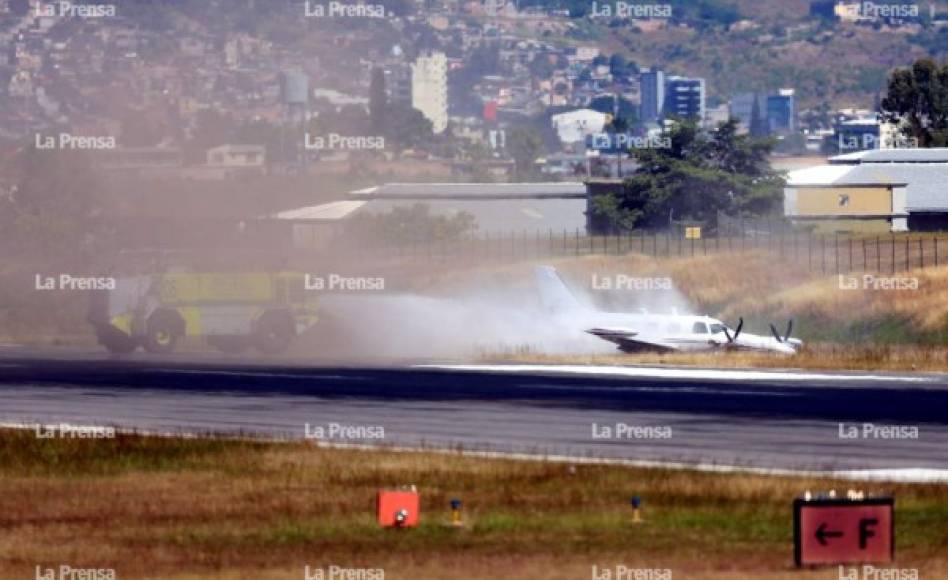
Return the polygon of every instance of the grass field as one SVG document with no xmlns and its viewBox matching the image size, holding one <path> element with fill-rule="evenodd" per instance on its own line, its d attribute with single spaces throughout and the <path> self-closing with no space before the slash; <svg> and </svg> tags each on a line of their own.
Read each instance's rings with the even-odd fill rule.
<svg viewBox="0 0 948 580">
<path fill-rule="evenodd" d="M 32 431 L 0 431 L 0 578 L 34 578 L 35 567 L 114 568 L 117 578 L 304 578 L 304 569 L 336 566 L 384 569 L 386 578 L 521 578 L 528 579 L 591 578 L 592 567 L 670 569 L 674 578 L 838 578 L 837 568 L 799 572 L 792 567 L 791 499 L 805 490 L 849 489 L 854 483 L 621 467 L 473 458 L 459 455 L 329 449 L 306 444 L 205 439 L 153 438 L 125 435 L 103 440 L 38 439 Z M 865 491 L 894 492 L 897 502 L 897 567 L 918 569 L 922 578 L 948 578 L 948 486 L 870 484 Z M 372 509 L 377 488 L 416 483 L 422 495 L 422 523 L 416 530 L 378 530 Z M 466 527 L 450 528 L 448 503 L 453 496 L 464 500 Z M 645 524 L 632 524 L 629 497 L 642 496 Z"/>
<path fill-rule="evenodd" d="M 647 353 L 601 355 L 552 355 L 532 352 L 528 349 L 508 352 L 485 352 L 482 357 L 485 362 L 498 363 L 576 364 L 591 365 L 662 365 L 741 369 L 746 368 L 802 369 L 838 371 L 893 371 L 944 372 L 948 367 L 948 347 L 923 346 L 851 345 L 818 344 L 805 346 L 798 354 L 789 357 L 764 353 L 742 352 Z"/>
</svg>

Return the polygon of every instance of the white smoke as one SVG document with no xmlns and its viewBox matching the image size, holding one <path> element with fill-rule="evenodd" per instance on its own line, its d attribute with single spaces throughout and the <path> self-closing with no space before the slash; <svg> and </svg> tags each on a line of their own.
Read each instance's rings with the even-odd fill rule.
<svg viewBox="0 0 948 580">
<path fill-rule="evenodd" d="M 321 305 L 322 319 L 313 330 L 314 337 L 301 341 L 300 350 L 294 354 L 352 361 L 375 360 L 411 360 L 424 361 L 434 359 L 469 360 L 492 355 L 539 354 L 560 355 L 610 354 L 616 351 L 614 346 L 585 332 L 590 326 L 589 312 L 580 311 L 551 314 L 543 309 L 531 266 L 524 265 L 523 283 L 513 284 L 490 279 L 470 283 L 462 289 L 436 295 L 408 294 L 371 295 L 355 294 L 325 296 Z M 581 280 L 566 279 L 569 289 L 584 306 L 615 312 L 635 312 L 645 309 L 652 313 L 689 313 L 688 303 L 677 290 L 622 292 L 595 291 Z"/>
</svg>

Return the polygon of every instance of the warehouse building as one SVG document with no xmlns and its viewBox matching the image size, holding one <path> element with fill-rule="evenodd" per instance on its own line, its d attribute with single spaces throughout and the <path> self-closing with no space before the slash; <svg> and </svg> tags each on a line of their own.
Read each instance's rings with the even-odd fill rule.
<svg viewBox="0 0 948 580">
<path fill-rule="evenodd" d="M 299 247 L 317 247 L 325 243 L 349 220 L 361 214 L 387 214 L 397 208 L 411 208 L 419 204 L 424 205 L 430 215 L 451 217 L 464 213 L 472 215 L 478 236 L 499 236 L 553 231 L 558 234 L 564 231 L 585 233 L 587 229 L 587 187 L 581 182 L 542 182 L 535 183 L 392 183 L 350 192 L 345 200 L 281 212 L 272 217 L 292 225 L 294 244 Z"/>
<path fill-rule="evenodd" d="M 833 157 L 825 164 L 789 172 L 784 197 L 785 216 L 797 223 L 812 225 L 817 231 L 870 233 L 948 230 L 948 148 L 925 149 L 905 149 L 869 150 Z"/>
</svg>

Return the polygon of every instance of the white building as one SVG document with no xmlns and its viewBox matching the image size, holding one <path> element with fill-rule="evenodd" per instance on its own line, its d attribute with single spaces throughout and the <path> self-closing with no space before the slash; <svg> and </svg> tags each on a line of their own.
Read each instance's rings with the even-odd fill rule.
<svg viewBox="0 0 948 580">
<path fill-rule="evenodd" d="M 447 59 L 444 53 L 436 52 L 425 55 L 420 55 L 412 65 L 412 107 L 423 113 L 432 123 L 434 134 L 440 134 L 447 128 L 448 120 L 447 75 Z"/>
<path fill-rule="evenodd" d="M 579 109 L 552 116 L 551 121 L 553 129 L 557 132 L 559 140 L 564 144 L 572 144 L 584 142 L 586 137 L 593 134 L 602 133 L 606 125 L 611 122 L 611 115 L 590 109 Z"/>
</svg>

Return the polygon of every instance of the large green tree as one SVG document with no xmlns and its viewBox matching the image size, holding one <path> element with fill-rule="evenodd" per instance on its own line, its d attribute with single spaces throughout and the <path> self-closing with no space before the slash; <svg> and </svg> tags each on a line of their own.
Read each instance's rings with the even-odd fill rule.
<svg viewBox="0 0 948 580">
<path fill-rule="evenodd" d="M 515 170 L 517 178 L 528 178 L 534 175 L 536 171 L 535 163 L 543 151 L 543 138 L 535 128 L 528 126 L 516 126 L 511 129 L 507 135 L 507 149 L 515 164 Z"/>
<path fill-rule="evenodd" d="M 948 146 L 948 64 L 939 64 L 930 59 L 920 59 L 908 68 L 894 70 L 889 77 L 887 95 L 881 100 L 881 107 L 884 120 L 888 123 L 898 125 L 904 136 L 917 141 L 920 147 L 941 147 Z"/>
<path fill-rule="evenodd" d="M 668 226 L 670 218 L 712 222 L 719 211 L 731 214 L 759 215 L 771 212 L 781 203 L 784 180 L 770 168 L 767 158 L 773 146 L 773 141 L 755 139 L 737 133 L 737 120 L 731 120 L 708 132 L 702 131 L 692 122 L 677 123 L 656 143 L 662 147 L 639 148 L 631 151 L 639 167 L 615 192 L 596 198 L 594 211 L 609 218 L 618 228 L 626 230 L 643 227 L 659 228 Z"/>
</svg>

